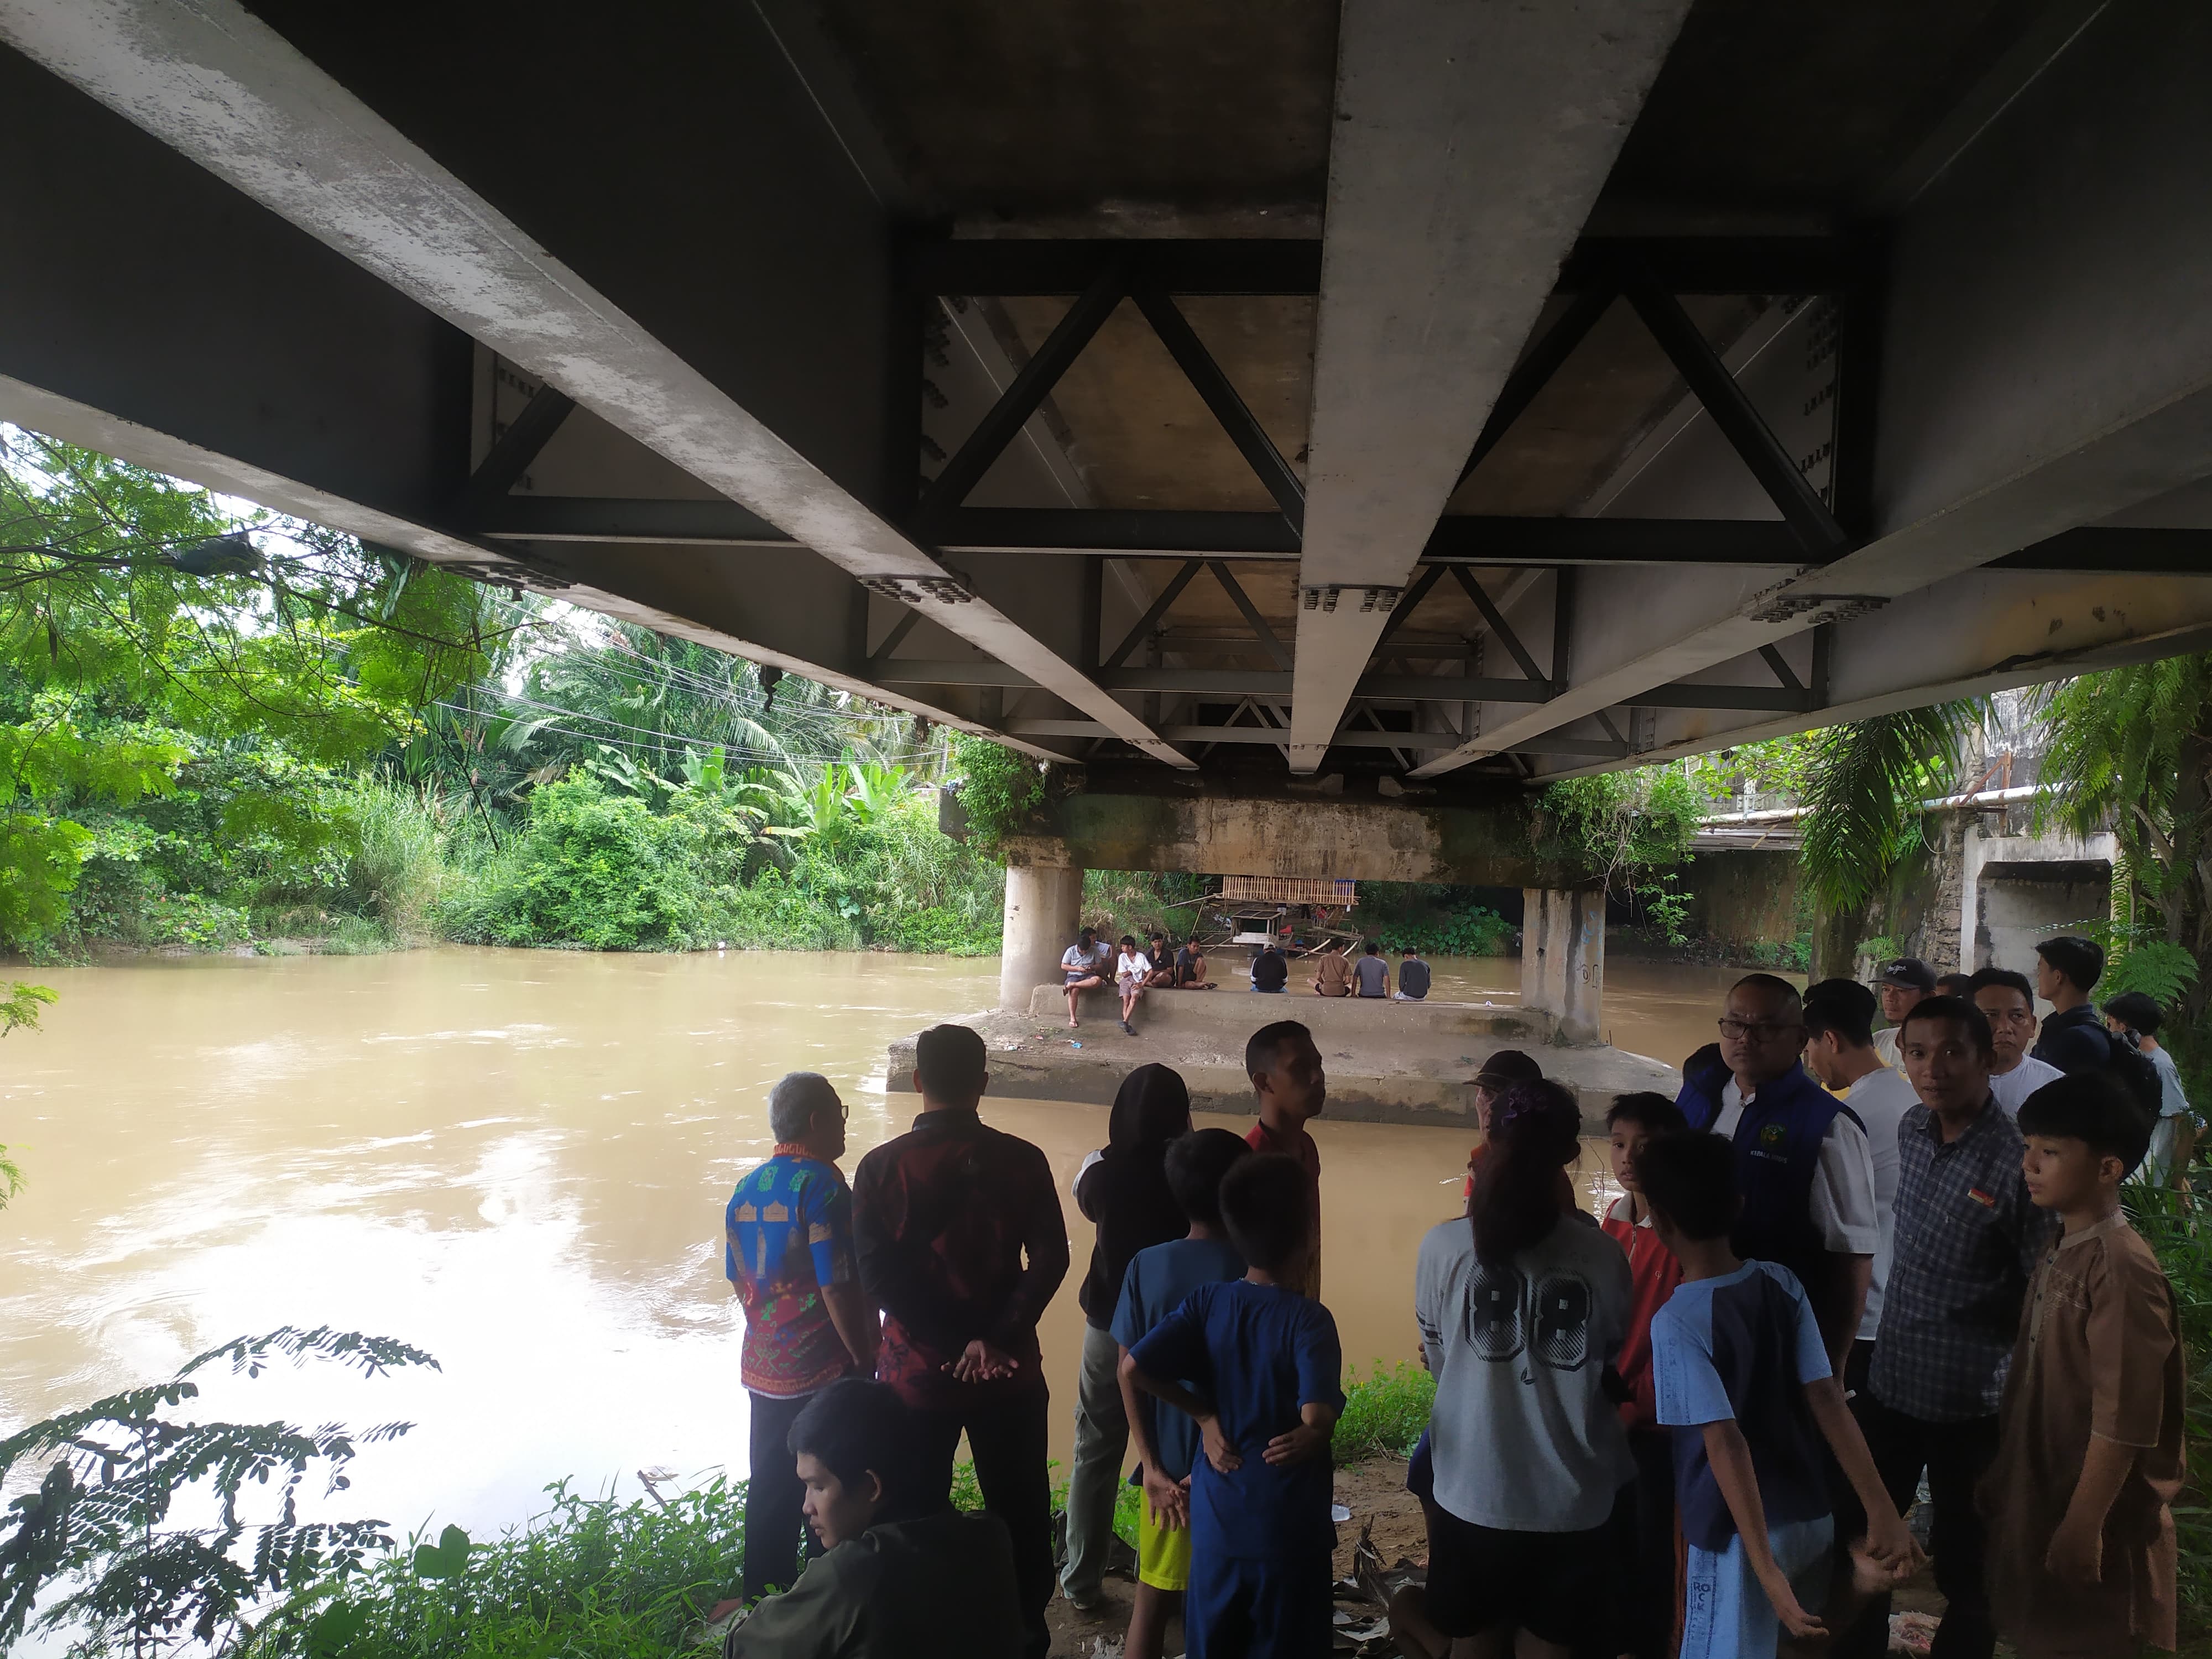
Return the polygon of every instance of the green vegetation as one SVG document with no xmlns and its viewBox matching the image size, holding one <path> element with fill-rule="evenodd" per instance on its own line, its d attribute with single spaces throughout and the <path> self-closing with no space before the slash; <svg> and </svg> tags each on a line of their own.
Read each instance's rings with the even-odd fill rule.
<svg viewBox="0 0 2212 1659">
<path fill-rule="evenodd" d="M 1351 1374 L 1346 1382 L 1346 1406 L 1336 1428 L 1332 1449 L 1339 1468 L 1376 1455 L 1408 1456 L 1428 1425 L 1436 1390 L 1433 1378 L 1425 1367 L 1407 1361 L 1390 1367 L 1377 1360 L 1364 1379 Z"/>
<path fill-rule="evenodd" d="M 2100 934 L 2112 957 L 2100 990 L 2146 990 L 2179 1016 L 2160 1039 L 2173 1048 L 2192 1098 L 2202 1101 L 2212 1088 L 2212 654 L 2118 668 L 2055 686 L 2040 706 L 2051 734 L 2041 775 L 2054 788 L 2039 805 L 2039 819 L 2081 833 L 2110 828 L 2118 842 L 2112 917 Z"/>
<path fill-rule="evenodd" d="M 0 428 L 0 946 L 45 960 L 108 945 L 154 948 L 270 948 L 291 939 L 345 952 L 438 939 L 588 949 L 860 948 L 986 953 L 997 950 L 1004 877 L 985 854 L 938 833 L 933 791 L 949 755 L 922 722 L 692 644 L 495 589 L 36 435 Z M 1024 761 L 975 744 L 976 800 L 1018 811 Z"/>
<path fill-rule="evenodd" d="M 2130 1182 L 2122 1187 L 2123 1202 L 2131 1221 L 2153 1247 L 2173 1290 L 2187 1365 L 2185 1382 L 2184 1436 L 2189 1483 L 2173 1508 L 2179 1559 L 2179 1617 L 2184 1637 L 2212 1627 L 2212 1504 L 2204 1484 L 2212 1465 L 2212 1372 L 2202 1361 L 2212 1350 L 2212 1194 Z"/>
<path fill-rule="evenodd" d="M 129 1652 L 137 1659 L 191 1649 L 295 1659 L 625 1658 L 711 1651 L 702 1620 L 742 1582 L 744 1483 L 720 1478 L 633 1500 L 584 1497 L 556 1480 L 547 1510 L 485 1542 L 448 1523 L 435 1539 L 395 1540 L 381 1521 L 314 1522 L 298 1514 L 309 1474 L 335 1492 L 358 1449 L 398 1437 L 411 1425 L 391 1423 L 354 1435 L 341 1426 L 205 1422 L 173 1414 L 199 1395 L 193 1375 L 218 1363 L 251 1378 L 280 1360 L 341 1364 L 374 1376 L 436 1360 L 392 1339 L 288 1328 L 225 1344 L 192 1359 L 168 1382 L 118 1394 L 0 1440 L 0 1480 L 20 1470 L 40 1480 L 0 1520 L 0 1648 L 31 1629 L 68 1632 L 87 1659 Z M 1406 1455 L 1426 1424 L 1434 1384 L 1422 1368 L 1376 1363 L 1367 1378 L 1351 1377 L 1333 1451 L 1339 1467 L 1375 1455 Z M 956 1468 L 952 1499 L 965 1510 L 981 1507 L 971 1466 Z M 1133 1543 L 1138 1492 L 1124 1486 L 1117 1500 L 1116 1530 Z M 182 1523 L 213 1504 L 214 1525 Z"/>
<path fill-rule="evenodd" d="M 1351 916 L 1352 922 L 1391 952 L 1408 945 L 1427 955 L 1474 957 L 1508 955 L 1513 951 L 1516 927 L 1483 900 L 1495 896 L 1490 890 L 1377 882 L 1360 884 L 1358 905 Z"/>
<path fill-rule="evenodd" d="M 957 734 L 951 739 L 951 753 L 962 779 L 958 797 L 971 842 L 985 853 L 996 853 L 1008 836 L 1023 833 L 1048 799 L 1044 769 L 1037 761 L 988 739 Z"/>
<path fill-rule="evenodd" d="M 1862 911 L 1909 854 L 1923 847 L 1921 801 L 1948 793 L 1978 705 L 1954 702 L 1850 722 L 1818 733 L 1802 792 L 1807 811 L 1800 866 L 1815 902 L 1836 912 Z"/>
</svg>

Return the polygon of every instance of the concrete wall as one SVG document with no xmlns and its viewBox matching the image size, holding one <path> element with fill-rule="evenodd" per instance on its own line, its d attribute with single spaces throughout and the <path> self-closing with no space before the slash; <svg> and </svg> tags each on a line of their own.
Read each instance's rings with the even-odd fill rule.
<svg viewBox="0 0 2212 1659">
<path fill-rule="evenodd" d="M 1966 844 L 1966 902 L 1962 908 L 1961 933 L 1971 964 L 2009 969 L 2033 975 L 2035 944 L 2042 939 L 2106 918 L 2110 913 L 2113 836 L 2104 832 L 2090 836 L 1976 834 Z"/>
<path fill-rule="evenodd" d="M 1381 801 L 1206 799 L 1084 793 L 1060 802 L 1054 814 L 1066 861 L 1093 868 L 1360 879 L 1529 888 L 1571 886 L 1583 874 L 1537 848 L 1535 827 L 1526 806 L 1517 801 L 1490 807 L 1416 806 Z"/>
<path fill-rule="evenodd" d="M 1698 854 L 1685 871 L 1681 885 L 1690 897 L 1689 921 L 1692 933 L 1735 946 L 1787 942 L 1798 933 L 1798 866 L 1794 848 L 1770 850 L 1727 850 Z"/>
</svg>

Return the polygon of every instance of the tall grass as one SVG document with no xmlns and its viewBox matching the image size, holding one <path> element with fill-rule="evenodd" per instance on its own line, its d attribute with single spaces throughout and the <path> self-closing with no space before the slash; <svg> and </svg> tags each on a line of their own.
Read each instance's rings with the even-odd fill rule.
<svg viewBox="0 0 2212 1659">
<path fill-rule="evenodd" d="M 1348 1376 L 1345 1388 L 1346 1404 L 1335 1431 L 1332 1453 L 1339 1468 L 1376 1455 L 1408 1455 L 1428 1425 L 1435 1394 L 1435 1382 L 1425 1368 L 1408 1361 L 1390 1366 L 1376 1360 L 1367 1377 Z"/>
<path fill-rule="evenodd" d="M 344 894 L 357 915 L 375 918 L 394 943 L 409 945 L 431 937 L 435 908 L 454 885 L 452 838 L 433 804 L 414 789 L 381 778 L 368 778 L 356 784 L 348 806 L 353 841 L 346 866 Z"/>
</svg>

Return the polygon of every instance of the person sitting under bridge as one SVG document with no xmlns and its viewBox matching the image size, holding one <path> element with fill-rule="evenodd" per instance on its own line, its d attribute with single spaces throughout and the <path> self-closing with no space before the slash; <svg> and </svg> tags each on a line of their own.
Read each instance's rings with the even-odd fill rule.
<svg viewBox="0 0 2212 1659">
<path fill-rule="evenodd" d="M 1064 988 L 1068 1007 L 1068 1026 L 1074 1029 L 1079 1025 L 1077 1011 L 1079 995 L 1083 991 L 1104 986 L 1112 952 L 1088 926 L 1081 930 L 1078 944 L 1064 953 L 1061 965 L 1064 977 Z"/>
<path fill-rule="evenodd" d="M 1153 966 L 1145 982 L 1147 988 L 1173 988 L 1176 984 L 1174 962 L 1165 932 L 1156 928 L 1148 936 L 1147 956 Z"/>
<path fill-rule="evenodd" d="M 1401 947 L 1401 962 L 1399 971 L 1398 988 L 1395 1000 L 1413 1001 L 1425 1000 L 1431 984 L 1431 969 L 1413 945 Z"/>
<path fill-rule="evenodd" d="M 1282 994 L 1285 989 L 1288 975 L 1287 958 L 1272 937 L 1253 959 L 1250 969 L 1251 988 L 1254 992 L 1266 994 Z"/>
<path fill-rule="evenodd" d="M 1353 991 L 1351 964 L 1347 954 L 1348 945 L 1333 943 L 1323 947 L 1315 959 L 1314 990 L 1317 995 L 1335 998 L 1349 997 Z"/>
<path fill-rule="evenodd" d="M 724 1659 L 1018 1659 L 1024 1649 L 1024 1623 L 1008 1527 L 994 1515 L 958 1513 L 935 1484 L 919 1477 L 912 1451 L 916 1431 L 909 1411 L 893 1388 L 852 1377 L 819 1392 L 791 1425 L 787 1445 L 805 1491 L 805 1516 L 827 1553 L 811 1562 L 788 1592 L 766 1600 L 724 1638 Z"/>
<path fill-rule="evenodd" d="M 1210 990 L 1216 988 L 1207 976 L 1208 966 L 1200 936 L 1194 932 L 1175 956 L 1172 971 L 1172 982 L 1175 988 L 1191 990 Z"/>
<path fill-rule="evenodd" d="M 1357 995 L 1364 999 L 1389 1000 L 1391 994 L 1391 977 L 1387 960 L 1382 956 L 1379 945 L 1370 939 L 1365 943 L 1363 954 L 1352 966 Z"/>
</svg>

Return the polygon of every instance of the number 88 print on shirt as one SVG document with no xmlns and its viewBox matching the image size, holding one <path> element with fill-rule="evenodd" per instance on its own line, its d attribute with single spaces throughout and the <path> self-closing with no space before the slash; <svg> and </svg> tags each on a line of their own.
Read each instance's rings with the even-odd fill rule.
<svg viewBox="0 0 2212 1659">
<path fill-rule="evenodd" d="M 1476 1256 L 1471 1225 L 1463 1217 L 1438 1225 L 1423 1239 L 1416 1275 L 1416 1312 L 1437 1389 L 1431 1420 L 1435 1502 L 1463 1522 L 1495 1529 L 1570 1533 L 1601 1526 L 1610 1515 L 1613 1493 L 1634 1472 L 1618 1411 L 1605 1382 L 1628 1328 L 1633 1288 L 1626 1259 L 1616 1243 L 1584 1218 L 1564 1213 L 1542 1239 L 1499 1261 L 1485 1263 Z M 1511 1482 L 1495 1479 L 1500 1467 L 1516 1471 Z"/>
<path fill-rule="evenodd" d="M 1579 1370 L 1589 1361 L 1592 1290 L 1587 1279 L 1575 1273 L 1552 1272 L 1533 1283 L 1515 1267 L 1487 1267 L 1477 1263 L 1467 1286 L 1465 1340 L 1478 1358 L 1498 1363 L 1509 1363 L 1527 1350 L 1534 1362 L 1555 1370 Z"/>
</svg>

